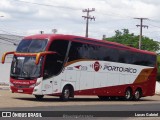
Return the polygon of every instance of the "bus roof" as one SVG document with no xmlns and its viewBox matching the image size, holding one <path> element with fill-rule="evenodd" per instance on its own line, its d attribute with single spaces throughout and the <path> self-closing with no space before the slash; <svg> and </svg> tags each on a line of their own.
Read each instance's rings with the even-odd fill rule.
<svg viewBox="0 0 160 120">
<path fill-rule="evenodd" d="M 103 44 L 114 45 L 114 47 L 119 47 L 123 49 L 125 49 L 131 51 L 143 53 L 147 54 L 156 55 L 156 53 L 145 50 L 139 50 L 139 49 L 124 45 L 119 43 L 113 42 L 108 41 L 104 40 L 89 38 L 79 36 L 71 35 L 55 34 L 36 34 L 38 35 L 33 35 L 25 37 L 23 38 L 25 39 L 29 39 L 27 40 L 34 39 L 43 39 L 41 40 L 46 39 L 48 39 L 52 41 L 53 40 L 57 39 L 61 39 L 73 41 L 80 41 L 85 43 L 89 43 L 87 42 L 94 44 L 92 43 L 96 44 L 100 44 L 99 43 Z"/>
</svg>

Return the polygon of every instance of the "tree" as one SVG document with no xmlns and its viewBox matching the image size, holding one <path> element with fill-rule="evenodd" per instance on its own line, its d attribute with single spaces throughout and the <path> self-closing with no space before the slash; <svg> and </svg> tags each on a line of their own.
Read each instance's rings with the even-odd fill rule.
<svg viewBox="0 0 160 120">
<path fill-rule="evenodd" d="M 119 43 L 130 46 L 137 48 L 138 48 L 139 35 L 134 35 L 134 33 L 129 33 L 129 30 L 127 29 L 123 29 L 123 31 L 117 30 L 115 31 L 115 35 L 109 38 L 106 38 L 107 41 L 110 41 Z M 157 52 L 160 50 L 160 42 L 156 41 L 153 41 L 155 40 L 149 38 L 149 37 L 142 36 L 142 44 L 141 49 L 150 51 Z"/>
</svg>

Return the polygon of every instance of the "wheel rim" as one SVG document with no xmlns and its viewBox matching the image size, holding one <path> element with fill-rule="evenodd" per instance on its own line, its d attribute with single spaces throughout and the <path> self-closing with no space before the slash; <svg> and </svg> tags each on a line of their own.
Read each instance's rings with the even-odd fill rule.
<svg viewBox="0 0 160 120">
<path fill-rule="evenodd" d="M 70 95 L 69 89 L 65 89 L 64 92 L 64 98 L 69 98 L 69 93 Z"/>
<path fill-rule="evenodd" d="M 128 101 L 131 97 L 131 92 L 128 90 L 127 89 L 125 96 L 125 97 Z"/>
<path fill-rule="evenodd" d="M 135 93 L 135 99 L 139 99 L 140 97 L 140 93 L 138 89 Z"/>
</svg>

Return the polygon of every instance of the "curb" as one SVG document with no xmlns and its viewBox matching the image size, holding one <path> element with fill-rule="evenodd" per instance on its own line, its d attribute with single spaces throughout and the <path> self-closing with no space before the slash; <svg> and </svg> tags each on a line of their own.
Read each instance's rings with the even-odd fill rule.
<svg viewBox="0 0 160 120">
<path fill-rule="evenodd" d="M 9 86 L 0 86 L 0 90 L 9 90 Z"/>
</svg>

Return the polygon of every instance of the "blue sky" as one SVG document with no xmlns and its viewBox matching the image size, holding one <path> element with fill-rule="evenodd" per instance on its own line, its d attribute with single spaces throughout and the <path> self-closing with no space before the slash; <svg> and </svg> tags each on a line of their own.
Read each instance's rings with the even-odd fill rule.
<svg viewBox="0 0 160 120">
<path fill-rule="evenodd" d="M 121 30 L 125 28 L 129 29 L 131 33 L 138 35 L 140 30 L 135 26 L 141 22 L 133 18 L 140 17 L 145 18 L 149 18 L 148 20 L 144 20 L 143 24 L 149 26 L 149 28 L 143 28 L 143 35 L 151 38 L 157 41 L 160 41 L 160 13 L 159 15 L 160 7 L 160 0 L 45 0 L 41 1 L 37 0 L 1 0 L 0 9 L 0 15 L 5 17 L 0 17 L 0 33 L 8 33 L 17 35 L 21 35 L 25 36 L 39 33 L 42 29 L 45 33 L 52 33 L 52 29 L 57 29 L 59 34 L 70 34 L 84 36 L 85 34 L 85 20 L 81 17 L 87 14 L 82 12 L 82 10 L 88 8 L 95 8 L 95 11 L 90 13 L 91 16 L 95 16 L 96 20 L 94 21 L 90 21 L 89 26 L 89 37 L 94 38 L 101 39 L 104 34 L 108 37 L 113 36 L 115 30 Z"/>
</svg>

